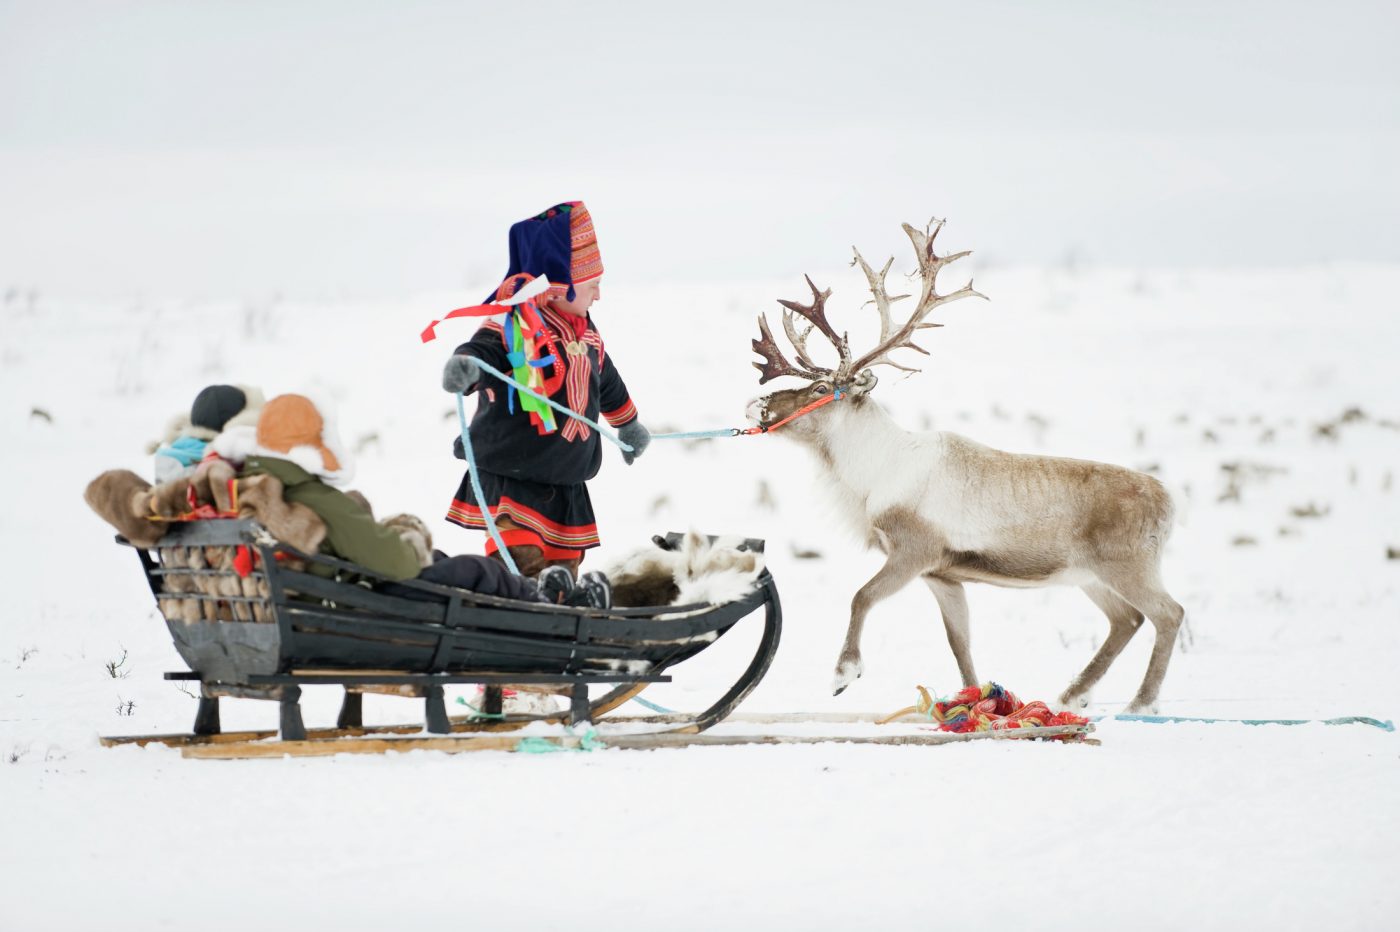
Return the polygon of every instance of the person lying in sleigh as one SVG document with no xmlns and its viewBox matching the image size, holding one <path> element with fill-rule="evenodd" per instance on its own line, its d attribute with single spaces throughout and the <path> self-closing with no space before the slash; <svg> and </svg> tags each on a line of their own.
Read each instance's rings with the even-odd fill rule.
<svg viewBox="0 0 1400 932">
<path fill-rule="evenodd" d="M 577 583 L 566 567 L 546 567 L 534 578 L 512 574 L 498 561 L 479 555 L 448 556 L 432 549 L 430 535 L 422 522 L 407 515 L 377 523 L 366 502 L 334 487 L 349 481 L 354 470 L 348 453 L 342 446 L 327 408 L 302 395 L 286 393 L 267 402 L 258 418 L 254 448 L 248 452 L 239 476 L 271 475 L 280 481 L 286 501 L 310 508 L 327 526 L 320 551 L 356 564 L 391 581 L 378 587 L 380 592 L 425 601 L 434 597 L 394 581 L 415 579 L 512 599 L 599 608 L 611 607 L 610 588 L 602 574 L 586 574 Z"/>
</svg>

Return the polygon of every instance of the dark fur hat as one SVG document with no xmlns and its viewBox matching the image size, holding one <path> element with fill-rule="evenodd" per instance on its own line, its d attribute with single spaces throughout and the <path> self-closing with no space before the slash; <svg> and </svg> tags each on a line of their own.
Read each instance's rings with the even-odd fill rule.
<svg viewBox="0 0 1400 932">
<path fill-rule="evenodd" d="M 247 407 L 248 398 L 243 390 L 233 385 L 216 384 L 205 387 L 198 393 L 191 406 L 190 421 L 192 425 L 210 430 L 216 434 L 222 431 L 228 421 Z"/>
</svg>

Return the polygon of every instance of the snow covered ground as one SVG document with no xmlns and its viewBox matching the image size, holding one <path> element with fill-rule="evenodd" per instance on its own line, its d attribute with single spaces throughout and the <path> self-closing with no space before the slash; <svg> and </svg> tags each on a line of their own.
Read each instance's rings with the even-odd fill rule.
<svg viewBox="0 0 1400 932">
<path fill-rule="evenodd" d="M 149 469 L 143 446 L 205 383 L 253 382 L 271 393 L 319 388 L 339 400 L 345 440 L 360 452 L 358 482 L 382 514 L 407 509 L 431 520 L 444 550 L 478 550 L 481 541 L 440 521 L 461 470 L 449 454 L 455 416 L 436 376 L 460 329 L 424 348 L 416 334 L 440 312 L 485 292 L 487 281 L 466 292 L 370 305 L 247 303 L 81 305 L 15 293 L 5 299 L 0 367 L 0 477 L 11 501 L 0 514 L 6 584 L 0 597 L 0 930 L 326 927 L 375 930 L 405 920 L 528 928 L 942 928 L 972 922 L 991 928 L 1381 928 L 1400 917 L 1400 737 L 1367 727 L 1103 724 L 1100 747 L 1007 743 L 921 748 L 822 746 L 516 756 L 497 753 L 220 762 L 185 760 L 169 749 L 100 749 L 97 735 L 187 730 L 196 704 L 160 672 L 182 668 L 130 555 L 80 500 L 84 483 L 105 468 Z M 1400 557 L 1400 418 L 1398 266 L 1332 265 L 1293 270 L 1173 271 L 971 268 L 991 302 L 949 306 L 922 376 L 884 379 L 876 394 L 908 427 L 950 429 L 1003 448 L 1100 459 L 1155 471 L 1185 504 L 1166 562 L 1166 582 L 1191 619 L 1163 686 L 1163 713 L 1223 717 L 1400 717 Z M 837 699 L 827 690 L 850 596 L 879 563 L 841 536 L 803 451 L 777 437 L 656 445 L 630 469 L 613 450 L 593 488 L 607 551 L 622 554 L 655 532 L 688 528 L 766 537 L 787 623 L 779 658 L 745 710 L 888 710 L 912 703 L 917 683 L 946 694 L 959 684 L 931 596 L 915 586 L 876 609 L 866 630 L 866 676 Z M 801 281 L 630 287 L 611 282 L 595 316 L 653 431 L 735 426 L 757 386 L 748 350 L 756 313 L 804 292 Z M 977 669 L 1027 698 L 1052 699 L 1092 653 L 1107 624 L 1078 591 L 970 589 Z M 740 628 L 646 694 L 673 709 L 706 705 L 741 669 L 756 634 Z M 857 342 L 873 330 L 858 274 L 834 262 L 813 277 L 836 288 L 828 309 Z M 1098 711 L 1120 710 L 1142 677 L 1150 640 L 1138 637 L 1098 688 Z M 224 727 L 273 727 L 274 704 L 226 700 Z M 413 721 L 419 703 L 379 697 L 367 702 L 368 720 Z M 307 724 L 333 720 L 337 689 L 308 690 Z M 867 256 L 908 249 L 895 230 L 887 243 L 862 243 Z"/>
</svg>

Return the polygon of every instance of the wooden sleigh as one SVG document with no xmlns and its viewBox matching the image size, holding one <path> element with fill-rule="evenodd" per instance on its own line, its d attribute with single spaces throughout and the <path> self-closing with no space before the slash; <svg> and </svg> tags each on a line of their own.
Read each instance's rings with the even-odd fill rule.
<svg viewBox="0 0 1400 932">
<path fill-rule="evenodd" d="M 539 720 L 575 724 L 600 719 L 653 683 L 671 681 L 668 669 L 700 652 L 746 617 L 763 608 L 763 631 L 748 667 L 712 706 L 676 724 L 676 729 L 698 734 L 727 716 L 757 685 L 770 665 L 781 636 L 781 607 L 775 583 L 765 570 L 747 597 L 725 604 L 599 610 L 521 602 L 416 580 L 399 583 L 419 596 L 388 595 L 372 587 L 386 581 L 366 569 L 326 555 L 301 553 L 279 542 L 253 521 L 225 519 L 177 523 L 153 549 L 136 548 L 147 580 L 176 647 L 191 671 L 167 673 L 166 679 L 199 681 L 199 706 L 191 734 L 103 738 L 103 745 L 160 743 L 187 746 L 263 740 L 279 735 L 283 743 L 380 734 L 510 731 Z M 270 699 L 280 703 L 279 731 L 222 733 L 218 702 L 225 697 Z M 425 700 L 423 725 L 366 726 L 362 719 L 363 692 L 386 692 Z M 500 715 L 500 687 L 506 684 L 546 688 L 569 697 L 568 713 L 552 716 Z M 312 685 L 337 685 L 346 689 L 336 728 L 306 729 L 301 718 L 301 688 Z M 444 696 L 445 685 L 486 684 L 484 716 L 448 717 Z M 747 541 L 747 548 L 762 549 L 762 541 Z"/>
<path fill-rule="evenodd" d="M 754 722 L 873 722 L 876 716 L 731 715 L 767 673 L 780 641 L 782 613 L 776 585 L 766 570 L 746 597 L 727 604 L 596 609 L 526 603 L 415 580 L 400 583 L 419 596 L 390 595 L 372 588 L 384 580 L 363 568 L 329 556 L 300 553 L 273 538 L 253 520 L 220 519 L 176 524 L 154 548 L 134 548 L 176 647 L 191 670 L 165 674 L 166 679 L 199 682 L 199 704 L 191 733 L 102 737 L 103 746 L 159 744 L 180 747 L 187 757 L 226 758 L 422 750 L 451 751 L 597 747 L 578 725 L 600 722 L 650 731 L 607 735 L 606 747 L 640 749 L 716 744 L 796 744 L 835 741 L 883 744 L 941 744 L 983 737 L 1049 737 L 1063 730 L 1040 729 L 1036 734 L 894 734 L 877 736 L 701 735 L 724 719 Z M 655 682 L 670 682 L 669 669 L 692 657 L 761 608 L 763 621 L 757 647 L 746 668 L 713 704 L 702 712 L 628 716 L 610 714 Z M 220 726 L 219 701 L 226 697 L 266 699 L 280 703 L 280 729 L 224 733 Z M 366 725 L 361 712 L 365 691 L 415 697 L 424 701 L 423 723 Z M 549 715 L 502 715 L 501 688 L 507 684 L 567 695 L 568 711 Z M 336 726 L 307 729 L 299 705 L 303 687 L 329 685 L 345 689 Z M 484 707 L 467 716 L 448 716 L 443 687 L 461 684 L 485 684 Z M 570 733 L 525 737 L 509 734 L 537 722 L 575 726 Z M 744 546 L 761 551 L 764 542 L 750 539 Z"/>
</svg>

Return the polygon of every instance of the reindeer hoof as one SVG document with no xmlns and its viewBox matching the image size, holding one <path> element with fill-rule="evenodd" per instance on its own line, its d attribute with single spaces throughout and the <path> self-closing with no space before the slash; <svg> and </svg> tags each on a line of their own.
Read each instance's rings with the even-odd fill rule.
<svg viewBox="0 0 1400 932">
<path fill-rule="evenodd" d="M 1141 702 L 1134 700 L 1124 710 L 1126 714 L 1137 715 L 1157 715 L 1159 711 L 1158 706 L 1156 702 Z"/>
<path fill-rule="evenodd" d="M 863 663 L 859 660 L 854 661 L 843 661 L 838 664 L 833 683 L 833 696 L 839 695 L 850 685 L 863 674 Z"/>
<path fill-rule="evenodd" d="M 1089 693 L 1072 693 L 1068 691 L 1059 697 L 1058 704 L 1061 709 L 1069 711 L 1077 711 L 1087 708 L 1091 703 L 1091 697 Z"/>
</svg>

